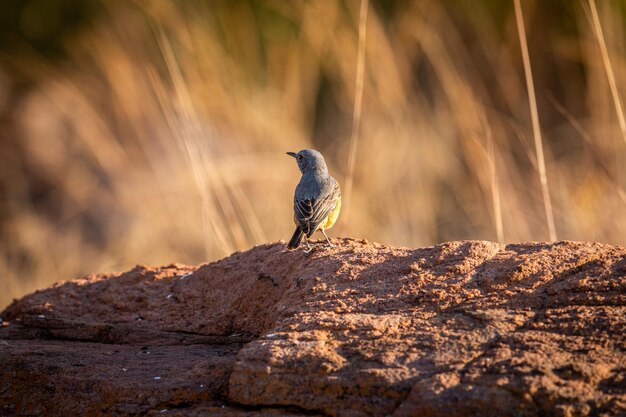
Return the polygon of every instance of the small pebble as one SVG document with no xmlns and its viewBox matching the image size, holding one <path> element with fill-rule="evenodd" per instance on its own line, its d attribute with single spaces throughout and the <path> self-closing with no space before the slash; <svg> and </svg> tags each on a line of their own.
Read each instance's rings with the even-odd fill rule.
<svg viewBox="0 0 626 417">
<path fill-rule="evenodd" d="M 38 318 L 43 318 L 41 319 L 45 318 L 45 315 L 38 315 Z"/>
<path fill-rule="evenodd" d="M 167 295 L 166 299 L 167 298 L 168 299 L 172 298 L 172 296 L 174 295 L 171 294 Z"/>
<path fill-rule="evenodd" d="M 125 373 L 127 370 L 127 368 L 122 368 L 122 369 Z"/>
<path fill-rule="evenodd" d="M 160 376 L 156 376 L 155 378 L 154 376 L 154 380 L 159 380 L 162 378 Z"/>
</svg>

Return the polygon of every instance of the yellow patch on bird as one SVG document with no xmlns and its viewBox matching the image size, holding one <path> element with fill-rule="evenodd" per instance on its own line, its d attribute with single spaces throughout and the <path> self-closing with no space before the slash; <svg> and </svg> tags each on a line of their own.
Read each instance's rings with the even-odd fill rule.
<svg viewBox="0 0 626 417">
<path fill-rule="evenodd" d="M 319 229 L 323 229 L 325 230 L 331 228 L 335 223 L 339 215 L 340 210 L 341 206 L 341 196 L 339 196 L 339 197 L 336 204 L 334 208 L 329 214 L 326 220 L 321 223 L 319 227 Z"/>
</svg>

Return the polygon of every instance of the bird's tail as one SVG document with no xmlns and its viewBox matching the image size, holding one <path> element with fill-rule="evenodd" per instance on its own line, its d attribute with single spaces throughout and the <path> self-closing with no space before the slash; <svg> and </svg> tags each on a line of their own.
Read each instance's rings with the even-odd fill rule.
<svg viewBox="0 0 626 417">
<path fill-rule="evenodd" d="M 293 249 L 297 248 L 300 244 L 303 236 L 303 231 L 298 227 L 296 227 L 296 229 L 291 239 L 287 245 L 288 249 Z"/>
</svg>

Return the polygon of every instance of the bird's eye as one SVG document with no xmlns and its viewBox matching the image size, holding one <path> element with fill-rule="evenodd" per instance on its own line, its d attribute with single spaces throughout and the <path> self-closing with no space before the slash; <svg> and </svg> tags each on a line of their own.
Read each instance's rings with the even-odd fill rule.
<svg viewBox="0 0 626 417">
<path fill-rule="evenodd" d="M 302 155 L 298 155 L 298 159 L 301 160 L 303 159 L 303 156 Z"/>
</svg>

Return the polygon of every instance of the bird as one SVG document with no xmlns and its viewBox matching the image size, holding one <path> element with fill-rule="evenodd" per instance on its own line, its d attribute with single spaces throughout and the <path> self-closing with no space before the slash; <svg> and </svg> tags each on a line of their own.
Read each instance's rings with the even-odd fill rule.
<svg viewBox="0 0 626 417">
<path fill-rule="evenodd" d="M 312 249 L 308 240 L 317 230 L 321 231 L 330 247 L 334 247 L 324 231 L 332 227 L 338 218 L 341 206 L 341 194 L 339 184 L 329 173 L 324 158 L 320 152 L 312 149 L 304 149 L 298 152 L 287 152 L 287 155 L 294 157 L 302 174 L 294 194 L 294 221 L 297 227 L 287 246 L 290 250 L 298 247 L 304 236 L 307 244 L 306 254 Z"/>
</svg>

